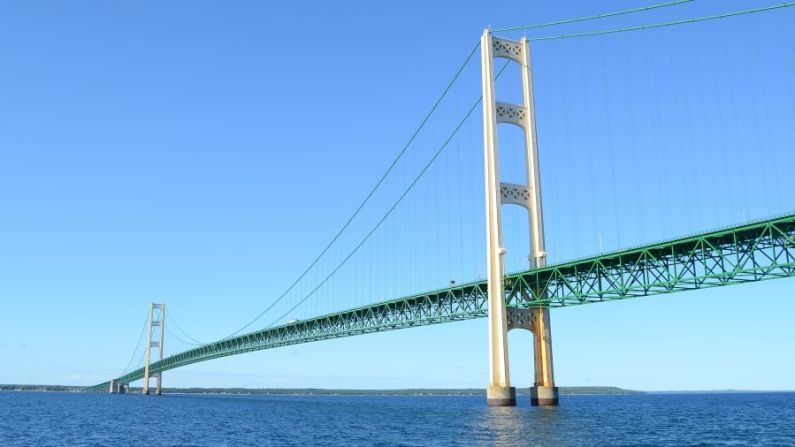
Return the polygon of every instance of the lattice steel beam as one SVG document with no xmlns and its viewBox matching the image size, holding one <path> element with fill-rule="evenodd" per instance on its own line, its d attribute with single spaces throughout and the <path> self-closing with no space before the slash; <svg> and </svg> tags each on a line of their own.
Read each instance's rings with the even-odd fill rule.
<svg viewBox="0 0 795 447">
<path fill-rule="evenodd" d="M 776 218 L 573 261 L 506 276 L 506 304 L 512 308 L 558 307 L 661 294 L 795 276 L 795 214 Z M 420 294 L 254 332 L 215 342 L 171 356 L 150 365 L 150 370 L 154 373 L 216 358 L 283 346 L 384 331 L 484 317 L 487 312 L 487 288 L 485 280 Z M 115 379 L 124 384 L 143 378 L 144 372 L 142 368 Z M 106 392 L 108 381 L 85 390 Z"/>
</svg>

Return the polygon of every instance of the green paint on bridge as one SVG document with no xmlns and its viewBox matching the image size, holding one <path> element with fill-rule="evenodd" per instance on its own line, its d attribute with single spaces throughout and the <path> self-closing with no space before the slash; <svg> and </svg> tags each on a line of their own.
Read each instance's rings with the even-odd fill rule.
<svg viewBox="0 0 795 447">
<path fill-rule="evenodd" d="M 795 213 L 770 219 L 596 256 L 522 272 L 506 275 L 506 303 L 509 308 L 560 307 L 646 296 L 795 276 Z M 150 365 L 151 374 L 217 358 L 284 346 L 385 331 L 485 317 L 487 313 L 487 284 L 484 280 L 428 292 L 253 332 L 214 342 L 170 356 Z M 145 371 L 142 367 L 116 379 L 120 383 L 127 384 L 143 378 Z M 110 381 L 87 388 L 85 391 L 107 391 Z"/>
</svg>

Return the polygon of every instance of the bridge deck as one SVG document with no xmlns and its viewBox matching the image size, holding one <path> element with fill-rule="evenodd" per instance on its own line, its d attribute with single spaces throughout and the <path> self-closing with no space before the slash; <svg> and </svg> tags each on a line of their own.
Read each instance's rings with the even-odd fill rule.
<svg viewBox="0 0 795 447">
<path fill-rule="evenodd" d="M 510 307 L 558 307 L 653 295 L 795 276 L 795 213 L 748 224 L 558 264 L 539 269 L 515 273 L 506 276 L 506 304 Z M 477 318 L 486 316 L 487 287 L 485 280 L 437 290 L 245 334 L 211 343 L 173 355 L 151 365 L 153 373 L 225 356 L 289 345 L 376 332 Z M 117 378 L 120 383 L 129 383 L 144 377 L 142 368 Z M 107 390 L 109 381 L 86 389 L 93 391 Z"/>
</svg>

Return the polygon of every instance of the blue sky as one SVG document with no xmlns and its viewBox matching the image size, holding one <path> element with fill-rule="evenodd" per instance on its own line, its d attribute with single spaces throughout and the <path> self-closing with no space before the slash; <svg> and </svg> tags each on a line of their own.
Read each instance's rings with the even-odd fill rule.
<svg viewBox="0 0 795 447">
<path fill-rule="evenodd" d="M 37 2 L 4 3 L 0 8 L 0 226 L 0 353 L 4 360 L 0 383 L 93 384 L 118 375 L 128 362 L 150 301 L 165 302 L 181 328 L 200 341 L 214 340 L 237 330 L 274 301 L 339 229 L 410 136 L 487 26 L 497 28 L 580 16 L 649 4 L 641 1 L 577 2 L 440 2 L 276 4 L 261 2 Z M 795 8 L 660 30 L 534 43 L 533 53 L 548 250 L 554 262 L 795 210 L 790 168 L 795 164 L 795 32 L 791 29 Z M 552 316 L 556 378 L 559 385 L 613 385 L 641 389 L 795 389 L 793 279 L 558 310 Z M 481 93 L 477 54 L 380 191 L 314 271 L 252 329 L 479 277 L 485 273 L 481 123 L 478 109 L 394 214 L 337 275 L 295 311 L 288 310 L 330 272 L 402 192 Z M 166 373 L 167 386 L 326 387 L 482 387 L 487 383 L 485 319 L 290 347 L 212 361 Z M 526 32 L 529 37 L 652 23 L 770 4 L 764 1 L 699 2 L 606 20 Z M 526 215 L 504 209 L 508 270 L 524 269 L 527 252 Z M 512 379 L 518 387 L 531 384 L 531 335 L 511 332 Z M 500 129 L 503 180 L 522 181 L 518 132 Z M 501 100 L 517 98 L 518 72 L 509 68 L 496 86 Z M 166 337 L 167 354 L 189 346 Z"/>
</svg>

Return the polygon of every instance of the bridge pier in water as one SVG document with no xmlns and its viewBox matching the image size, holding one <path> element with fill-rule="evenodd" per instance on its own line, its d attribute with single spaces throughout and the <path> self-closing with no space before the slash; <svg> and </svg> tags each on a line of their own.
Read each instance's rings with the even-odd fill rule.
<svg viewBox="0 0 795 447">
<path fill-rule="evenodd" d="M 112 379 L 109 383 L 108 392 L 111 394 L 126 394 L 128 384 L 121 382 L 117 379 Z"/>
<path fill-rule="evenodd" d="M 505 301 L 504 266 L 505 247 L 503 247 L 501 210 L 502 204 L 515 204 L 528 210 L 531 247 L 530 269 L 545 267 L 546 263 L 536 129 L 530 49 L 528 40 L 515 41 L 493 37 L 487 28 L 481 38 L 483 97 L 485 187 L 486 209 L 488 288 L 489 363 L 490 379 L 487 391 L 488 406 L 512 406 L 516 404 L 516 393 L 510 382 L 507 332 L 511 329 L 521 328 L 529 330 L 534 334 L 535 382 L 531 390 L 531 405 L 558 405 L 558 390 L 554 382 L 549 309 L 545 307 L 526 309 L 507 309 Z M 525 184 L 500 183 L 497 126 L 500 122 L 515 125 L 524 130 L 527 180 Z M 496 102 L 494 58 L 504 58 L 519 64 L 521 68 L 523 105 Z"/>
<path fill-rule="evenodd" d="M 552 354 L 550 319 L 550 313 L 548 308 L 536 308 L 532 309 L 534 316 L 532 320 L 533 327 L 532 331 L 534 335 L 534 351 L 535 379 L 534 386 L 530 388 L 530 399 L 532 405 L 541 406 L 555 406 L 559 404 L 558 388 L 554 386 L 554 376 Z"/>
</svg>

